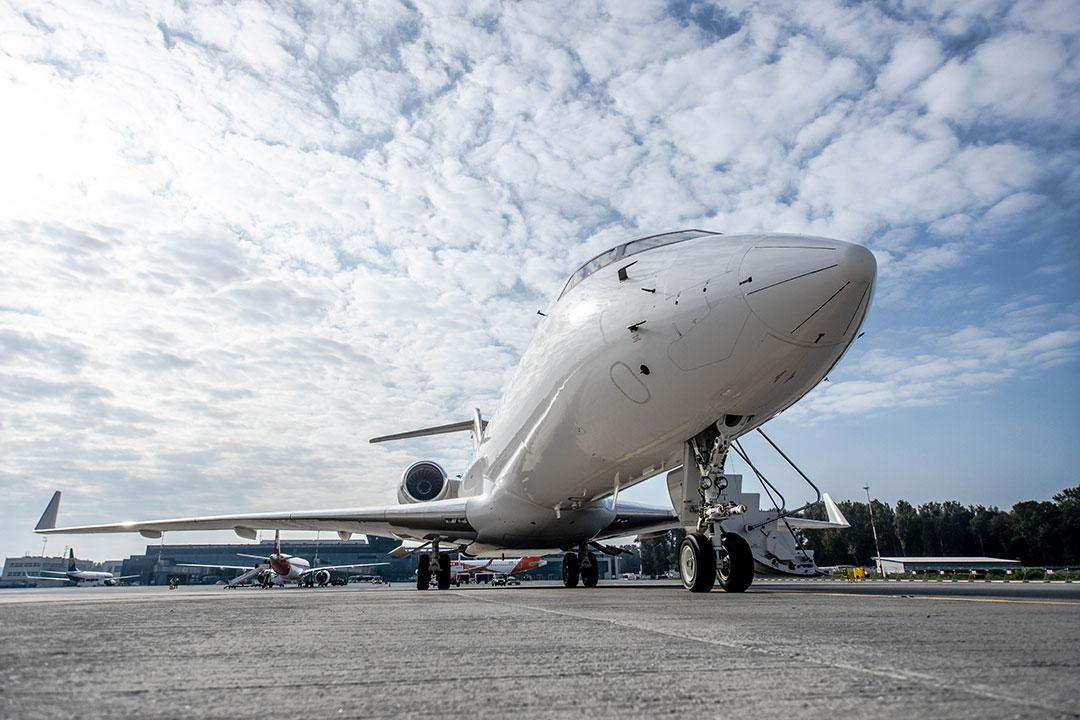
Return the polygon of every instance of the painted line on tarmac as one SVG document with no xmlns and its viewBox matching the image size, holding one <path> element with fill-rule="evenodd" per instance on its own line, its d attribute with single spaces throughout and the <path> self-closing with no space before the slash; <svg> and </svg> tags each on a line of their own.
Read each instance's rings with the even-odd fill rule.
<svg viewBox="0 0 1080 720">
<path fill-rule="evenodd" d="M 1021 599 L 969 597 L 950 595 L 929 595 L 889 594 L 849 593 L 813 591 L 811 590 L 795 591 L 776 590 L 767 592 L 776 595 L 790 595 L 803 596 L 810 595 L 853 598 L 909 599 L 985 603 L 1022 604 L 1068 606 L 1080 606 L 1080 601 L 1064 600 Z"/>
<path fill-rule="evenodd" d="M 978 697 L 1059 713 L 1067 717 L 1080 718 L 1080 714 L 1072 710 L 1026 698 L 1004 694 L 986 686 L 956 681 L 948 683 L 931 674 L 885 667 L 870 667 L 810 657 L 806 654 L 786 652 L 780 649 L 703 637 L 648 625 L 635 623 L 622 620 L 504 601 L 471 593 L 467 595 L 455 592 L 459 596 L 481 602 L 528 610 L 563 617 L 603 623 L 623 628 L 654 633 L 658 635 L 732 649 L 754 654 L 793 660 L 802 665 L 810 664 L 887 679 L 927 685 L 948 693 L 961 692 Z M 776 594 L 806 595 L 797 591 Z M 853 595 L 838 593 L 827 593 L 849 597 Z M 889 597 L 867 595 L 859 597 Z"/>
</svg>

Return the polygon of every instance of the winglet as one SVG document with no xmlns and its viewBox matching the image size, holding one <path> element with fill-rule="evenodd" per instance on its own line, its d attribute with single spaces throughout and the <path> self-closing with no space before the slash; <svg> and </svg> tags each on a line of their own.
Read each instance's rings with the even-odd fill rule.
<svg viewBox="0 0 1080 720">
<path fill-rule="evenodd" d="M 829 522 L 839 528 L 846 528 L 851 526 L 846 519 L 835 502 L 828 493 L 823 493 L 823 498 Z"/>
<path fill-rule="evenodd" d="M 482 434 L 488 423 L 480 417 L 477 410 L 473 419 L 465 421 L 415 430 L 376 437 L 369 440 L 370 443 L 378 443 L 457 432 L 472 432 L 474 436 L 474 442 L 479 442 L 475 438 L 478 432 Z"/>
<path fill-rule="evenodd" d="M 51 529 L 56 527 L 61 496 L 61 491 L 55 491 L 51 499 L 34 529 L 36 531 Z"/>
</svg>

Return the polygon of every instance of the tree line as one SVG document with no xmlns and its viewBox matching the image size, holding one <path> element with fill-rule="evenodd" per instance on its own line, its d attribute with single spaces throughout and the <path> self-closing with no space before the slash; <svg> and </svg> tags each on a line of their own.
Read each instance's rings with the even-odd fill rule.
<svg viewBox="0 0 1080 720">
<path fill-rule="evenodd" d="M 1005 511 L 994 506 L 964 505 L 955 501 L 927 502 L 916 507 L 903 499 L 894 506 L 877 500 L 872 501 L 873 518 L 882 556 L 985 556 L 1018 560 L 1026 566 L 1080 566 L 1080 484 L 1054 495 L 1052 501 L 1022 501 Z M 865 502 L 848 500 L 837 503 L 850 524 L 849 528 L 841 530 L 809 531 L 802 534 L 806 548 L 814 551 L 818 566 L 841 565 L 873 566 L 875 550 L 870 508 Z M 677 530 L 655 538 L 643 539 L 640 544 L 641 569 L 645 575 L 661 575 L 676 567 L 676 556 L 685 531 Z M 819 503 L 806 516 L 816 519 L 826 519 L 825 509 Z"/>
<path fill-rule="evenodd" d="M 1056 494 L 1051 501 L 1021 501 L 1006 511 L 993 506 L 963 505 L 956 501 L 926 502 L 917 507 L 903 499 L 894 506 L 877 500 L 872 501 L 872 513 L 882 556 L 984 556 L 1019 560 L 1027 566 L 1080 565 L 1080 489 L 1079 485 Z M 808 549 L 814 549 L 817 565 L 873 565 L 875 551 L 870 509 L 865 502 L 844 501 L 837 503 L 852 527 L 847 529 L 806 532 L 804 538 Z M 807 516 L 825 520 L 825 509 L 817 505 Z"/>
</svg>

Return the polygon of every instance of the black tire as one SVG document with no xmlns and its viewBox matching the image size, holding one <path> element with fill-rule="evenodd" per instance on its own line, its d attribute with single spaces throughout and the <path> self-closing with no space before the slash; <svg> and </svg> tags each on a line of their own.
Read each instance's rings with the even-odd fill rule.
<svg viewBox="0 0 1080 720">
<path fill-rule="evenodd" d="M 685 537 L 680 547 L 678 559 L 678 565 L 681 579 L 685 588 L 692 592 L 703 593 L 710 592 L 716 579 L 716 555 L 711 540 L 702 533 L 692 533 Z"/>
<path fill-rule="evenodd" d="M 430 556 L 426 554 L 421 554 L 418 558 L 416 586 L 418 590 L 426 590 L 429 588 L 431 575 L 430 564 Z"/>
<path fill-rule="evenodd" d="M 719 553 L 716 567 L 716 579 L 721 588 L 728 592 L 743 592 L 749 588 L 753 581 L 755 572 L 753 555 L 749 545 L 742 537 L 734 533 L 723 533 L 721 540 L 723 548 Z"/>
<path fill-rule="evenodd" d="M 446 590 L 450 588 L 452 575 L 451 574 L 451 563 L 449 553 L 439 553 L 439 566 L 437 572 L 437 584 L 439 590 Z"/>
<path fill-rule="evenodd" d="M 562 576 L 564 587 L 576 587 L 579 580 L 579 564 L 577 555 L 574 553 L 568 553 L 564 555 L 562 569 Z"/>
<path fill-rule="evenodd" d="M 596 587 L 599 579 L 599 566 L 596 554 L 588 551 L 586 561 L 580 565 L 580 574 L 582 585 L 588 588 Z"/>
</svg>

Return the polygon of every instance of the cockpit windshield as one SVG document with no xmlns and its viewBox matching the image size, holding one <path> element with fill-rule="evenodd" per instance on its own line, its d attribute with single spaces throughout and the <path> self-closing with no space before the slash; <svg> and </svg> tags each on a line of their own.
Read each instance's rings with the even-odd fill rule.
<svg viewBox="0 0 1080 720">
<path fill-rule="evenodd" d="M 720 233 L 698 230 L 686 230 L 650 236 L 634 240 L 606 251 L 595 257 L 587 262 L 571 275 L 559 297 L 559 300 L 574 287 L 588 276 L 609 265 L 619 260 L 654 248 L 668 245 L 709 235 L 719 235 Z"/>
</svg>

